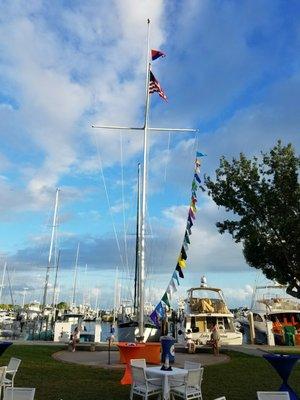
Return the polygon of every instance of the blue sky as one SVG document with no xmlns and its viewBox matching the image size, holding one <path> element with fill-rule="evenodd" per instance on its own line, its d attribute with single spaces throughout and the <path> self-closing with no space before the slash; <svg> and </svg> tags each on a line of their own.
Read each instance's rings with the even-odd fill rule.
<svg viewBox="0 0 300 400">
<path fill-rule="evenodd" d="M 150 136 L 147 247 L 147 289 L 150 300 L 155 302 L 164 292 L 172 274 L 183 238 L 196 148 L 208 153 L 202 164 L 202 174 L 213 174 L 221 155 L 237 157 L 241 151 L 251 156 L 267 151 L 280 139 L 285 143 L 291 142 L 299 153 L 300 44 L 299 1 L 188 1 L 183 2 L 139 0 L 109 1 L 34 1 L 25 3 L 2 1 L 0 5 L 0 219 L 0 236 L 1 268 L 7 260 L 16 301 L 20 301 L 25 287 L 28 299 L 41 300 L 49 244 L 56 186 L 61 188 L 58 243 L 62 251 L 59 277 L 60 299 L 70 299 L 76 248 L 80 241 L 78 301 L 89 293 L 90 301 L 94 302 L 98 287 L 102 306 L 109 306 L 112 302 L 116 266 L 119 270 L 123 298 L 128 297 L 133 267 L 137 163 L 142 161 L 142 135 L 130 132 L 108 132 L 92 129 L 91 124 L 141 125 L 143 120 L 146 38 L 146 19 L 151 17 L 151 47 L 163 50 L 168 56 L 153 63 L 153 71 L 170 99 L 166 104 L 155 94 L 151 100 L 151 126 L 200 128 L 199 134 L 182 134 L 154 133 Z M 214 223 L 224 215 L 205 194 L 199 193 L 199 209 L 191 241 L 185 278 L 177 294 L 183 297 L 187 288 L 198 283 L 204 273 L 209 283 L 222 287 L 231 306 L 248 304 L 257 272 L 245 264 L 240 247 L 233 243 L 228 235 L 219 235 Z M 123 259 L 125 259 L 124 230 L 127 236 L 128 266 L 123 267 L 114 232 L 114 225 Z M 105 187 L 108 194 L 111 207 L 109 212 Z M 105 184 L 101 173 L 102 164 Z"/>
</svg>

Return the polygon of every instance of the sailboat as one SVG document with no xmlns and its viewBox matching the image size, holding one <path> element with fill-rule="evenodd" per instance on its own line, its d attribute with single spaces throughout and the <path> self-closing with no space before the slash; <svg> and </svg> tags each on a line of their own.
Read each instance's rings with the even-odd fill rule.
<svg viewBox="0 0 300 400">
<path fill-rule="evenodd" d="M 195 132 L 198 130 L 186 128 L 160 128 L 150 127 L 149 122 L 150 94 L 157 92 L 162 98 L 167 99 L 159 84 L 155 78 L 151 70 L 151 61 L 160 56 L 164 53 L 156 51 L 155 58 L 153 56 L 153 50 L 150 51 L 150 18 L 147 21 L 147 51 L 145 89 L 145 105 L 144 122 L 142 127 L 137 127 L 101 125 L 92 125 L 93 128 L 112 130 L 120 130 L 143 131 L 143 167 L 141 205 L 140 220 L 140 229 L 138 235 L 138 281 L 139 288 L 138 293 L 137 321 L 138 329 L 135 329 L 134 339 L 138 341 L 142 341 L 146 340 L 146 322 L 144 317 L 145 293 L 145 261 L 146 245 L 145 241 L 146 219 L 147 180 L 148 160 L 147 152 L 148 150 L 148 134 L 155 131 L 172 133 L 173 132 Z"/>
<path fill-rule="evenodd" d="M 139 270 L 140 248 L 140 206 L 141 202 L 140 195 L 141 191 L 140 172 L 140 164 L 138 164 L 138 179 L 137 202 L 137 211 L 136 234 L 136 251 L 135 266 L 134 289 L 133 315 L 126 313 L 125 307 L 122 307 L 121 315 L 118 316 L 117 326 L 118 328 L 118 340 L 121 342 L 134 342 L 138 334 L 138 330 L 139 328 L 137 316 L 138 316 L 140 292 L 141 285 L 139 279 Z M 148 341 L 155 342 L 159 340 L 160 334 L 160 330 L 155 326 L 146 314 L 144 317 L 145 322 L 144 325 L 144 341 Z"/>
</svg>

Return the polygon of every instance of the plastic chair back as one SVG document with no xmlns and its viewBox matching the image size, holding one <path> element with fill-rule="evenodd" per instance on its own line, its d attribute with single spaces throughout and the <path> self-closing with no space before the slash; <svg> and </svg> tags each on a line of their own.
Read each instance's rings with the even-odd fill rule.
<svg viewBox="0 0 300 400">
<path fill-rule="evenodd" d="M 204 367 L 197 369 L 192 369 L 188 371 L 188 373 L 186 383 L 188 387 L 194 387 L 201 388 L 201 384 L 203 375 Z"/>
<path fill-rule="evenodd" d="M 9 362 L 7 366 L 7 372 L 10 373 L 16 373 L 18 369 L 21 362 L 21 359 L 16 358 L 12 357 Z"/>
<path fill-rule="evenodd" d="M 132 374 L 132 379 L 133 383 L 141 384 L 144 386 L 146 386 L 146 376 L 144 368 L 139 366 L 131 366 Z"/>
<path fill-rule="evenodd" d="M 185 361 L 184 364 L 184 369 L 189 370 L 196 369 L 200 369 L 201 367 L 201 363 L 195 362 Z"/>
<path fill-rule="evenodd" d="M 290 400 L 290 397 L 288 392 L 278 391 L 264 392 L 266 391 L 259 391 L 258 390 L 257 395 L 258 400 Z"/>
<path fill-rule="evenodd" d="M 144 359 L 131 359 L 130 361 L 130 365 L 132 366 L 143 367 L 141 368 L 146 368 L 146 360 Z"/>
<path fill-rule="evenodd" d="M 3 400 L 34 400 L 35 390 L 35 388 L 13 388 L 9 387 L 5 389 Z"/>
</svg>

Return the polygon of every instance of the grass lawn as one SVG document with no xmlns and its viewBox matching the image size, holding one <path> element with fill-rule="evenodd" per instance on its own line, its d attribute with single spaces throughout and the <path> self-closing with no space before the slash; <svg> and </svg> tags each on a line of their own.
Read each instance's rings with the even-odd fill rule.
<svg viewBox="0 0 300 400">
<path fill-rule="evenodd" d="M 15 386 L 36 387 L 36 400 L 100 400 L 104 399 L 113 400 L 122 400 L 129 399 L 130 386 L 120 386 L 119 381 L 123 373 L 122 371 L 113 371 L 92 367 L 67 364 L 56 361 L 50 355 L 62 347 L 31 345 L 13 345 L 0 357 L 1 365 L 6 365 L 11 356 L 22 358 L 22 362 L 15 381 Z M 280 384 L 280 380 L 274 370 L 264 359 L 235 352 L 226 352 L 232 359 L 229 363 L 205 367 L 203 384 L 202 388 L 204 400 L 211 400 L 224 394 L 228 400 L 247 400 L 256 399 L 256 390 L 277 390 Z M 300 394 L 300 363 L 294 369 L 289 382 L 294 389 Z"/>
</svg>

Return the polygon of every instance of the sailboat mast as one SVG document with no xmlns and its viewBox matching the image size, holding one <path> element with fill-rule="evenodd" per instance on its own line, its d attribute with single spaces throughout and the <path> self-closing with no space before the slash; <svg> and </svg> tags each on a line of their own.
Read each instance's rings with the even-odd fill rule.
<svg viewBox="0 0 300 400">
<path fill-rule="evenodd" d="M 54 310 L 56 303 L 56 293 L 57 285 L 58 271 L 59 267 L 60 255 L 61 251 L 59 249 L 56 263 L 56 268 L 54 284 L 53 290 L 52 307 Z"/>
<path fill-rule="evenodd" d="M 57 223 L 57 214 L 58 206 L 59 188 L 57 188 L 56 192 L 55 205 L 54 209 L 53 220 L 51 238 L 50 246 L 49 250 L 48 263 L 46 273 L 45 283 L 44 290 L 42 307 L 43 311 L 44 311 L 46 304 L 47 299 L 47 295 L 49 280 L 50 270 L 52 257 L 54 240 Z"/>
<path fill-rule="evenodd" d="M 134 313 L 136 316 L 137 312 L 139 303 L 139 289 L 140 285 L 139 278 L 139 271 L 140 249 L 140 214 L 141 216 L 140 209 L 140 176 L 140 162 L 138 165 L 138 177 L 137 198 L 137 208 L 136 229 L 136 252 L 135 269 L 134 290 Z"/>
<path fill-rule="evenodd" d="M 144 131 L 143 156 L 143 169 L 142 192 L 141 219 L 140 251 L 139 270 L 139 313 L 138 317 L 139 329 L 139 335 L 142 339 L 144 332 L 144 295 L 145 273 L 145 251 L 146 207 L 147 179 L 147 165 L 148 161 L 147 152 L 147 147 L 149 116 L 149 104 L 150 100 L 149 95 L 150 62 L 150 19 L 147 20 L 148 25 L 147 36 L 147 48 L 146 71 L 145 101 Z"/>
<path fill-rule="evenodd" d="M 6 271 L 7 263 L 8 262 L 5 262 L 3 270 L 2 279 L 0 291 L 0 304 L 2 304 L 2 294 L 4 286 L 4 280 Z"/>
<path fill-rule="evenodd" d="M 75 306 L 76 291 L 77 281 L 77 275 L 78 263 L 79 251 L 80 243 L 78 243 L 76 255 L 75 265 L 74 270 L 74 275 L 73 288 L 72 305 L 74 308 Z"/>
<path fill-rule="evenodd" d="M 9 271 L 7 268 L 7 276 L 9 287 L 10 294 L 11 300 L 11 302 L 14 309 L 14 307 L 15 306 L 14 301 L 12 288 L 9 272 Z"/>
</svg>

